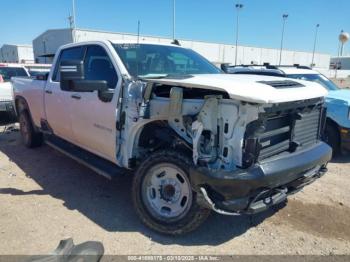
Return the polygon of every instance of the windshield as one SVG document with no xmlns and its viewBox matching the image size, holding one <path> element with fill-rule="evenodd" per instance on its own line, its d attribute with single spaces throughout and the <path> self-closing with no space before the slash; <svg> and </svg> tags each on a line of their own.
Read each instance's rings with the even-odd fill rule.
<svg viewBox="0 0 350 262">
<path fill-rule="evenodd" d="M 0 74 L 5 82 L 10 81 L 11 77 L 22 76 L 23 76 L 27 77 L 28 75 L 24 69 L 23 68 L 9 67 L 0 67 Z"/>
<path fill-rule="evenodd" d="M 290 74 L 286 77 L 303 80 L 316 82 L 320 84 L 328 90 L 330 91 L 334 90 L 338 90 L 338 87 L 330 80 L 324 76 L 320 74 Z"/>
<path fill-rule="evenodd" d="M 173 46 L 167 46 L 147 44 L 115 44 L 114 47 L 131 76 L 139 78 L 144 78 L 163 77 L 176 75 L 205 74 L 216 74 L 221 73 L 221 70 L 216 67 L 204 58 L 192 50 Z"/>
</svg>

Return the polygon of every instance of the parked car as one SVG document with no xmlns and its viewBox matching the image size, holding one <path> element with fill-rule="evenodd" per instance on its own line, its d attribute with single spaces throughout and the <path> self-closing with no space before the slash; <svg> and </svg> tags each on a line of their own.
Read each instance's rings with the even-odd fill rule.
<svg viewBox="0 0 350 262">
<path fill-rule="evenodd" d="M 267 209 L 286 200 L 287 196 L 294 193 L 326 173 L 326 164 L 331 158 L 331 148 L 320 140 L 324 116 L 324 96 L 328 93 L 321 85 L 307 81 L 261 76 L 245 76 L 224 74 L 216 67 L 194 51 L 174 45 L 129 42 L 92 41 L 66 45 L 59 48 L 47 80 L 13 78 L 16 111 L 19 116 L 20 130 L 24 144 L 28 147 L 39 146 L 43 141 L 108 178 L 120 175 L 133 174 L 132 198 L 137 214 L 146 225 L 160 233 L 181 234 L 192 231 L 205 221 L 211 210 L 228 215 L 253 214 Z"/>
<path fill-rule="evenodd" d="M 42 77 L 46 74 L 49 73 L 51 65 L 49 64 L 29 64 L 7 63 L 0 63 L 0 113 L 5 113 L 10 119 L 14 120 L 16 116 L 13 104 L 13 100 L 11 78 L 14 77 L 27 77 L 38 78 Z"/>
<path fill-rule="evenodd" d="M 15 118 L 15 113 L 13 104 L 12 93 L 11 77 L 18 76 L 23 77 L 27 77 L 30 75 L 24 66 L 18 64 L 0 63 L 0 113 L 6 114 L 7 115 L 11 118 Z"/>
<path fill-rule="evenodd" d="M 326 126 L 324 140 L 332 147 L 334 155 L 343 150 L 350 151 L 350 90 L 346 89 L 341 89 L 329 79 L 325 76 L 317 71 L 305 66 L 293 65 L 295 66 L 274 66 L 270 65 L 256 66 L 247 65 L 245 66 L 225 66 L 226 72 L 233 74 L 243 74 L 266 75 L 284 77 L 309 81 L 312 81 L 318 83 L 328 90 L 328 94 L 326 98 L 327 116 Z"/>
</svg>

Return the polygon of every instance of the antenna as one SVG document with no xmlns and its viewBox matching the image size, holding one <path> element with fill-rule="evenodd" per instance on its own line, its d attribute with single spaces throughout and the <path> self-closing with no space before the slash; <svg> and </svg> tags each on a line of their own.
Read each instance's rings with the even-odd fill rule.
<svg viewBox="0 0 350 262">
<path fill-rule="evenodd" d="M 138 24 L 137 35 L 137 43 L 139 43 L 140 33 L 140 20 L 138 20 Z"/>
<path fill-rule="evenodd" d="M 176 28 L 176 0 L 173 0 L 173 40 L 175 40 Z"/>
</svg>

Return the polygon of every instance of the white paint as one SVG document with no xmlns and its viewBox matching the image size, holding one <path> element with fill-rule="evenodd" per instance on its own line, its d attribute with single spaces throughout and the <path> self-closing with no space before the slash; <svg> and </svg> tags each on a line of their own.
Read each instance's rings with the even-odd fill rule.
<svg viewBox="0 0 350 262">
<path fill-rule="evenodd" d="M 316 83 L 306 81 L 284 78 L 280 78 L 267 76 L 245 75 L 216 74 L 214 75 L 194 75 L 194 77 L 185 79 L 177 80 L 166 79 L 154 80 L 157 82 L 170 85 L 185 86 L 197 88 L 213 89 L 216 90 L 225 91 L 230 94 L 230 98 L 244 101 L 263 104 L 279 103 L 322 97 L 327 95 L 327 91 L 320 85 Z M 277 80 L 284 81 L 289 80 L 297 82 L 303 85 L 303 87 L 286 88 L 278 89 L 266 84 L 258 83 L 258 81 L 279 81 Z"/>
</svg>

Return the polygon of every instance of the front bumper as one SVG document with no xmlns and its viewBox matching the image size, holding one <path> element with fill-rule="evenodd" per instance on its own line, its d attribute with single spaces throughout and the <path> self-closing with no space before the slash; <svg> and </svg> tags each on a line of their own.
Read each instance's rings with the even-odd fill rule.
<svg viewBox="0 0 350 262">
<path fill-rule="evenodd" d="M 13 103 L 12 101 L 4 100 L 6 101 L 0 100 L 0 112 L 3 112 L 14 113 L 14 108 Z"/>
<path fill-rule="evenodd" d="M 285 200 L 289 194 L 294 193 L 321 176 L 326 172 L 326 163 L 331 160 L 332 150 L 328 145 L 322 142 L 320 142 L 308 148 L 296 152 L 283 155 L 265 160 L 247 169 L 240 169 L 233 172 L 229 172 L 222 170 L 211 170 L 202 167 L 198 168 L 194 168 L 190 170 L 191 183 L 195 191 L 205 197 L 199 203 L 210 207 L 216 211 L 223 211 L 220 213 L 245 214 L 249 214 L 261 212 Z"/>
</svg>

